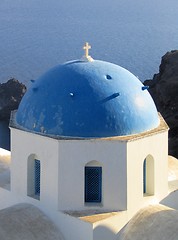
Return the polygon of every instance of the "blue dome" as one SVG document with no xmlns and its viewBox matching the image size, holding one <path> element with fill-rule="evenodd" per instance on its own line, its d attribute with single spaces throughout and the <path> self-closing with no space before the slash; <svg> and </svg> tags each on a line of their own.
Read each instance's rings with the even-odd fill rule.
<svg viewBox="0 0 178 240">
<path fill-rule="evenodd" d="M 102 61 L 95 60 L 91 62 L 89 61 L 76 60 L 59 65 L 53 68 L 33 82 L 20 103 L 16 116 L 16 122 L 22 127 L 28 130 L 51 135 L 71 137 L 106 137 L 128 135 L 140 133 L 157 127 L 159 124 L 159 117 L 154 103 L 148 91 L 144 90 L 144 86 L 135 76 L 125 69 L 117 65 Z"/>
</svg>

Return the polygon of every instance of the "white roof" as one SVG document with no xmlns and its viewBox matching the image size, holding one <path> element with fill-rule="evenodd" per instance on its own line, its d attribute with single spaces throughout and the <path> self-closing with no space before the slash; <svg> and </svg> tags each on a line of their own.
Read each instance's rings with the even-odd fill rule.
<svg viewBox="0 0 178 240">
<path fill-rule="evenodd" d="M 64 240 L 56 226 L 49 220 L 47 216 L 43 214 L 40 210 L 33 206 L 29 204 L 18 204 L 0 211 L 0 239 L 7 240 L 13 239 L 14 240 Z"/>
<path fill-rule="evenodd" d="M 177 240 L 178 238 L 178 211 L 168 207 L 161 205 L 153 205 L 155 206 L 150 206 L 143 209 L 138 212 L 130 221 L 121 231 L 117 238 L 117 240 Z"/>
</svg>

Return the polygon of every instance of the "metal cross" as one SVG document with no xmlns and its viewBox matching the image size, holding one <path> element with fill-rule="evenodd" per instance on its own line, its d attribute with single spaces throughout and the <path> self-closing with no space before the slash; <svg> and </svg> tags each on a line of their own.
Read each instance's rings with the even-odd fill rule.
<svg viewBox="0 0 178 240">
<path fill-rule="evenodd" d="M 91 47 L 88 43 L 87 41 L 85 45 L 83 48 L 85 51 L 85 57 L 88 58 L 89 56 L 89 49 L 91 49 Z"/>
</svg>

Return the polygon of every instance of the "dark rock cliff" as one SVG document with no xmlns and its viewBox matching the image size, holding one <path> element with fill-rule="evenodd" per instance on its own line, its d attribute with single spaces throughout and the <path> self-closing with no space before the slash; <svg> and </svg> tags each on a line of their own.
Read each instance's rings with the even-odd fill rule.
<svg viewBox="0 0 178 240">
<path fill-rule="evenodd" d="M 162 115 L 169 126 L 170 127 L 169 134 L 169 154 L 174 156 L 178 158 L 178 50 L 174 50 L 170 52 L 167 52 L 162 58 L 162 60 L 159 69 L 159 73 L 154 75 L 152 80 L 147 80 L 143 83 L 149 86 L 149 91 L 152 96 L 154 100 L 158 110 Z"/>
<path fill-rule="evenodd" d="M 9 120 L 11 111 L 17 109 L 22 97 L 26 91 L 26 86 L 17 80 L 13 78 L 4 83 L 0 84 L 0 120 Z"/>
</svg>

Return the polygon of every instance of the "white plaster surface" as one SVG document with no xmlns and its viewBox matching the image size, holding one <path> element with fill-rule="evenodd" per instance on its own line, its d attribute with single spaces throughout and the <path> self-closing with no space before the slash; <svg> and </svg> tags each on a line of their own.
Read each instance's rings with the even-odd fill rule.
<svg viewBox="0 0 178 240">
<path fill-rule="evenodd" d="M 11 174 L 11 191 L 0 188 L 0 205 L 0 209 L 19 203 L 24 202 L 32 204 L 44 212 L 53 222 L 58 228 L 66 240 L 115 240 L 116 235 L 133 216 L 141 208 L 150 204 L 158 203 L 168 195 L 168 188 L 167 173 L 168 169 L 167 154 L 167 129 L 162 119 L 162 127 L 157 130 L 142 134 L 139 136 L 130 136 L 100 139 L 59 139 L 36 134 L 28 132 L 15 128 L 11 128 L 11 145 L 12 149 Z M 102 167 L 102 202 L 97 204 L 89 204 L 84 202 L 84 191 L 85 187 L 84 178 L 84 168 L 88 166 L 96 165 Z M 29 158 L 31 162 L 35 159 L 40 160 L 41 166 L 41 187 L 39 200 L 33 196 L 33 175 L 29 174 Z M 145 158 L 149 159 L 153 159 L 153 179 L 151 174 L 149 182 L 152 186 L 152 194 L 143 195 L 143 162 Z"/>
<path fill-rule="evenodd" d="M 150 136 L 146 136 L 140 140 L 128 142 L 127 149 L 127 192 L 128 208 L 130 216 L 131 217 L 141 208 L 150 204 L 156 204 L 168 194 L 168 182 L 167 178 L 168 164 L 168 144 L 167 140 L 168 138 L 167 131 Z M 154 187 L 153 185 L 154 194 L 143 194 L 143 163 L 146 157 L 152 157 L 154 161 L 154 168 L 152 172 L 152 178 L 154 178 Z"/>
<path fill-rule="evenodd" d="M 126 210 L 126 143 L 117 141 L 97 140 L 85 140 L 81 141 L 73 140 L 69 140 L 67 141 L 59 141 L 59 210 L 76 210 L 99 209 L 102 211 L 110 210 L 111 211 Z M 102 202 L 98 204 L 85 204 L 84 199 L 84 172 L 85 166 L 91 161 L 95 161 L 99 162 L 102 167 Z"/>
<path fill-rule="evenodd" d="M 178 211 L 175 210 L 164 206 L 162 205 L 155 205 L 153 206 L 149 206 L 140 210 L 131 220 L 121 231 L 117 236 L 117 240 L 177 240 L 178 238 Z"/>
<path fill-rule="evenodd" d="M 168 173 L 168 182 L 169 190 L 170 192 L 174 191 L 178 189 L 178 160 L 175 158 L 171 156 L 169 156 L 168 159 L 169 164 Z"/>
<path fill-rule="evenodd" d="M 31 205 L 27 204 L 20 204 L 16 205 L 12 206 L 14 207 L 7 208 L 0 211 L 0 239 L 3 240 L 11 240 L 9 239 L 18 240 L 64 240 L 64 239 L 59 231 L 51 220 L 46 216 L 38 209 Z"/>
</svg>

